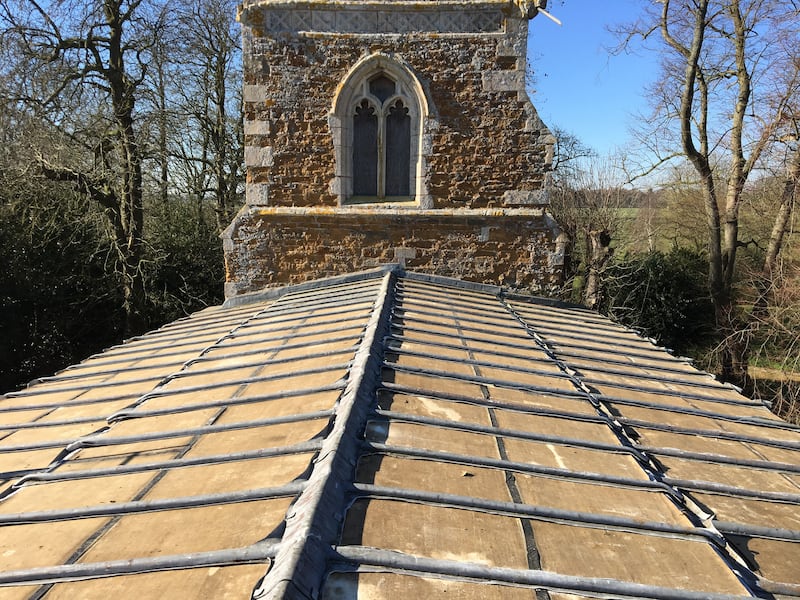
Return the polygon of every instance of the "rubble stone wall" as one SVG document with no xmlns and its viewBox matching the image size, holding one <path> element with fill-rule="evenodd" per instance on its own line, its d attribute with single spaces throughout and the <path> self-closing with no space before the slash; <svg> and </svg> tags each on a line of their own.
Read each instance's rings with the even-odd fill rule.
<svg viewBox="0 0 800 600">
<path fill-rule="evenodd" d="M 341 200 L 333 183 L 337 167 L 329 116 L 338 90 L 351 68 L 366 56 L 384 54 L 409 67 L 422 85 L 430 110 L 423 123 L 422 174 L 432 207 L 480 207 L 547 202 L 542 193 L 550 166 L 553 137 L 539 118 L 525 90 L 526 51 L 528 20 L 513 14 L 514 5 L 499 3 L 496 8 L 469 11 L 470 2 L 436 5 L 436 10 L 393 11 L 333 9 L 331 3 L 309 4 L 307 8 L 280 9 L 267 2 L 255 5 L 244 14 L 244 113 L 248 203 L 275 206 L 337 206 Z M 377 30 L 363 25 L 369 15 L 402 33 L 355 33 L 351 31 Z M 415 25 L 423 31 L 402 31 Z"/>
<path fill-rule="evenodd" d="M 557 249 L 554 224 L 542 211 L 513 209 L 497 210 L 432 210 L 419 213 L 384 211 L 372 209 L 292 209 L 250 207 L 225 234 L 227 283 L 226 296 L 231 297 L 272 287 L 297 283 L 308 280 L 364 270 L 383 264 L 397 262 L 411 270 L 503 286 L 519 292 L 550 295 L 558 291 L 564 257 Z"/>
<path fill-rule="evenodd" d="M 240 9 L 244 47 L 244 79 L 243 96 L 247 203 L 224 234 L 228 297 L 269 287 L 364 269 L 386 262 L 403 262 L 407 268 L 540 293 L 555 289 L 560 281 L 558 227 L 545 212 L 554 138 L 539 118 L 525 90 L 527 35 L 530 4 L 501 0 L 442 0 L 412 3 L 311 0 L 252 0 Z M 406 93 L 411 119 L 410 196 L 389 202 L 353 197 L 352 149 L 354 108 L 348 105 L 358 98 L 358 81 L 369 82 L 370 73 L 386 73 Z"/>
</svg>

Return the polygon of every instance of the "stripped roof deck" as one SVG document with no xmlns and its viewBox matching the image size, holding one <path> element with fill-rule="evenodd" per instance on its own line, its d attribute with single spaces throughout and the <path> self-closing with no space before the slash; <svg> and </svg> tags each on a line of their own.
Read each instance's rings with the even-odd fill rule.
<svg viewBox="0 0 800 600">
<path fill-rule="evenodd" d="M 386 268 L 253 296 L 235 306 L 212 308 L 111 349 L 0 401 L 0 598 L 317 598 L 336 599 L 450 595 L 460 598 L 732 598 L 800 597 L 800 431 L 755 402 L 595 313 L 544 300 L 503 295 L 502 290 Z"/>
</svg>

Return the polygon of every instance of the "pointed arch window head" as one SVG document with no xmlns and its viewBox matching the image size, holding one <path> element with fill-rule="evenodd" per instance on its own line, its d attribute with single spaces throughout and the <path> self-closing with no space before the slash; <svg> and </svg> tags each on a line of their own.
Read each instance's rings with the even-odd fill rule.
<svg viewBox="0 0 800 600">
<path fill-rule="evenodd" d="M 420 198 L 428 198 L 423 178 L 422 133 L 428 109 L 427 101 L 417 78 L 407 66 L 384 54 L 378 54 L 362 59 L 346 76 L 334 101 L 332 127 L 336 160 L 335 190 L 343 204 L 378 202 L 420 202 Z"/>
<path fill-rule="evenodd" d="M 369 82 L 369 92 L 378 99 L 382 103 L 395 94 L 396 90 L 396 86 L 395 82 L 384 74 L 382 73 L 372 78 Z"/>
</svg>

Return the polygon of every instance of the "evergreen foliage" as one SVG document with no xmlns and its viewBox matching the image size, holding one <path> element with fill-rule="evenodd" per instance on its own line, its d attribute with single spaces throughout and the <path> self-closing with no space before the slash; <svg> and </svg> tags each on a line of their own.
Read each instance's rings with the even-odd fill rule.
<svg viewBox="0 0 800 600">
<path fill-rule="evenodd" d="M 602 310 L 616 320 L 639 331 L 678 353 L 685 354 L 696 348 L 709 344 L 713 334 L 714 313 L 706 282 L 707 258 L 701 253 L 687 248 L 677 247 L 666 253 L 658 251 L 635 255 L 610 266 L 605 273 Z"/>
<path fill-rule="evenodd" d="M 115 273 L 107 267 L 109 241 L 96 215 L 81 198 L 54 190 L 53 195 L 35 201 L 29 197 L 16 203 L 5 201 L 0 205 L 0 307 L 0 387 L 4 391 L 19 387 L 35 377 L 48 375 L 118 340 L 121 335 L 121 299 Z"/>
<path fill-rule="evenodd" d="M 113 246 L 97 208 L 86 199 L 54 187 L 34 198 L 26 193 L 3 199 L 0 205 L 0 329 L 0 387 L 3 392 L 19 388 L 34 378 L 48 375 L 122 340 L 125 320 L 117 271 L 113 266 Z M 222 300 L 224 275 L 221 244 L 212 207 L 176 201 L 151 208 L 144 263 L 147 297 L 145 309 L 145 329 L 151 329 Z"/>
</svg>

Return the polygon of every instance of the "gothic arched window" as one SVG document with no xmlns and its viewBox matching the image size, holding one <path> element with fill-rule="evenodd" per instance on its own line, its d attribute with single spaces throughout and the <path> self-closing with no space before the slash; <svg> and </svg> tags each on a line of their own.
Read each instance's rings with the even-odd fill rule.
<svg viewBox="0 0 800 600">
<path fill-rule="evenodd" d="M 353 196 L 380 199 L 405 198 L 411 196 L 411 120 L 407 102 L 398 91 L 396 82 L 385 74 L 381 73 L 367 80 L 363 94 L 356 99 L 352 117 L 352 168 Z"/>
<path fill-rule="evenodd" d="M 427 195 L 423 178 L 422 133 L 427 111 L 427 103 L 418 80 L 406 66 L 381 53 L 364 59 L 354 67 L 345 79 L 334 101 L 331 124 L 336 152 L 336 175 L 333 188 L 339 197 L 341 204 L 369 202 L 394 202 L 415 200 L 425 206 Z"/>
</svg>

